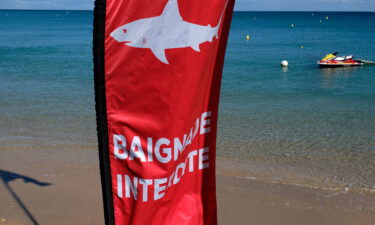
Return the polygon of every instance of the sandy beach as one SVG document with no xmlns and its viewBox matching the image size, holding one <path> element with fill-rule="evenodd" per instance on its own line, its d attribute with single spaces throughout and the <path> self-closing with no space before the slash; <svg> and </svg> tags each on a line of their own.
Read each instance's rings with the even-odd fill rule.
<svg viewBox="0 0 375 225">
<path fill-rule="evenodd" d="M 104 223 L 103 217 L 97 153 L 96 151 L 78 150 L 37 150 L 33 151 L 14 150 L 10 151 L 0 151 L 0 159 L 2 183 L 0 187 L 0 224 L 8 225 L 39 224 L 61 225 L 71 224 L 92 225 Z M 375 194 L 354 192 L 330 191 L 300 186 L 273 183 L 256 180 L 251 177 L 236 176 L 236 172 L 227 167 L 224 163 L 224 159 L 219 157 L 217 182 L 219 213 L 219 221 L 221 225 L 246 224 L 269 225 L 292 225 L 296 224 L 313 225 L 371 225 L 375 224 Z"/>
</svg>

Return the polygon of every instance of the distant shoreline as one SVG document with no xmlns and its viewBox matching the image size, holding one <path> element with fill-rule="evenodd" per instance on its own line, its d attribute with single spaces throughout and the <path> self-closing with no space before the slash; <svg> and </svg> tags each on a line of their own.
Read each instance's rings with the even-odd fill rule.
<svg viewBox="0 0 375 225">
<path fill-rule="evenodd" d="M 272 10 L 268 11 L 258 10 L 249 10 L 251 11 L 243 10 L 235 10 L 235 12 L 248 12 L 271 13 L 277 12 L 282 13 L 282 12 L 291 13 L 375 13 L 375 11 L 369 10 L 371 11 L 292 11 L 294 10 L 288 11 L 284 11 Z M 91 12 L 94 10 L 85 9 L 87 10 L 73 9 L 0 9 L 0 11 L 78 11 L 83 12 L 88 11 L 86 12 Z"/>
</svg>

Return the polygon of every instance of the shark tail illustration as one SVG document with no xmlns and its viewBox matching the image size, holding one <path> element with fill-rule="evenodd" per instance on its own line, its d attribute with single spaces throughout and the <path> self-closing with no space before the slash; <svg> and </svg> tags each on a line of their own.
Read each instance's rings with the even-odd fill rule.
<svg viewBox="0 0 375 225">
<path fill-rule="evenodd" d="M 222 20 L 223 14 L 222 14 L 218 23 L 214 28 L 215 32 L 214 34 L 214 38 L 215 36 L 217 40 L 219 37 L 219 32 Z"/>
<path fill-rule="evenodd" d="M 215 36 L 218 40 L 219 36 L 218 34 L 219 34 L 220 27 L 222 23 L 223 18 L 227 7 L 228 1 L 225 4 L 225 5 L 221 15 L 217 25 L 214 27 L 215 31 L 214 38 Z"/>
</svg>

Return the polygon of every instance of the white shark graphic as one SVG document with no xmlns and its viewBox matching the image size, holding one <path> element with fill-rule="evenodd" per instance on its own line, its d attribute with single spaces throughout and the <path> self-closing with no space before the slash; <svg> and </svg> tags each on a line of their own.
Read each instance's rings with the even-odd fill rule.
<svg viewBox="0 0 375 225">
<path fill-rule="evenodd" d="M 180 14 L 177 0 L 169 0 L 160 16 L 141 19 L 128 23 L 114 30 L 110 35 L 117 41 L 125 44 L 125 45 L 137 48 L 149 48 L 158 59 L 165 64 L 169 64 L 165 54 L 165 50 L 169 49 L 190 47 L 198 52 L 200 51 L 199 44 L 206 42 L 212 42 L 215 36 L 218 40 L 218 33 L 226 5 L 221 16 L 218 23 L 215 27 L 211 27 L 211 25 L 204 26 L 184 21 Z"/>
</svg>

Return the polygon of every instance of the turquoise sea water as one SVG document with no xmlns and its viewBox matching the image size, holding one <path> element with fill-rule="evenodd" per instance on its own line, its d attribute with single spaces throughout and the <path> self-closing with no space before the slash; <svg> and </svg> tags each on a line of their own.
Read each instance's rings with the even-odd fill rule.
<svg viewBox="0 0 375 225">
<path fill-rule="evenodd" d="M 218 146 L 218 155 L 231 162 L 230 167 L 250 176 L 286 182 L 327 187 L 350 187 L 358 189 L 375 189 L 375 67 L 328 69 L 319 69 L 315 62 L 328 53 L 338 51 L 344 54 L 354 54 L 358 57 L 375 61 L 375 13 L 347 13 L 277 12 L 235 12 L 232 25 L 225 64 L 220 110 Z M 8 151 L 42 149 L 96 149 L 96 142 L 92 63 L 92 11 L 0 11 L 0 150 Z M 279 64 L 285 58 L 291 65 L 286 69 L 280 68 Z M 246 35 L 252 36 L 250 41 L 245 40 Z"/>
</svg>

